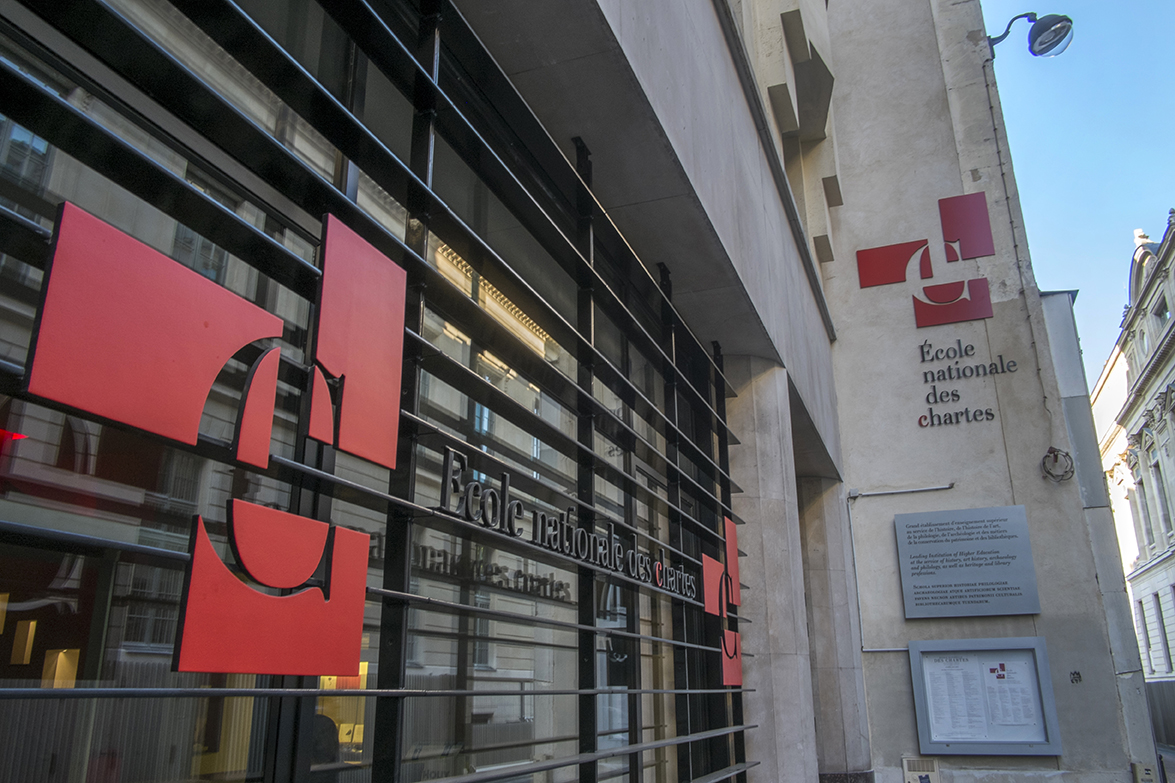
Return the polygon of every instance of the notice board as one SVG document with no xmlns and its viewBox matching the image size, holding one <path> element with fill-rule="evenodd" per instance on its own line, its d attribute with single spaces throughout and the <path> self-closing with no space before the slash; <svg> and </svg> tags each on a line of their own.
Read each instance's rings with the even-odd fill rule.
<svg viewBox="0 0 1175 783">
<path fill-rule="evenodd" d="M 901 514 L 894 516 L 905 618 L 953 617 L 1028 614 L 1040 613 L 1035 569 L 1030 545 L 1025 507 L 1021 505 Z"/>
<path fill-rule="evenodd" d="M 998 755 L 1060 755 L 1060 741 L 1044 637 L 1020 637 L 926 641 L 911 641 L 909 647 L 920 748 L 923 754 Z"/>
</svg>

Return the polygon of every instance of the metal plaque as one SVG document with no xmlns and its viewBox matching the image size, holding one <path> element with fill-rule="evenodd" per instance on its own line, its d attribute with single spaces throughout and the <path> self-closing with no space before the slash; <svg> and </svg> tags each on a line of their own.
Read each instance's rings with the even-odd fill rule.
<svg viewBox="0 0 1175 783">
<path fill-rule="evenodd" d="M 895 516 L 898 555 L 906 618 L 1006 615 L 1040 613 L 1040 607 L 1025 508 L 1012 506 L 900 514 Z"/>
</svg>

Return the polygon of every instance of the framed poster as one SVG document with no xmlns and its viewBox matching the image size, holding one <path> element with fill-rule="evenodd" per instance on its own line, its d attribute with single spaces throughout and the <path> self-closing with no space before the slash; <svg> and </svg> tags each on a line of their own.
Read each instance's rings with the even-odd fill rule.
<svg viewBox="0 0 1175 783">
<path fill-rule="evenodd" d="M 1025 507 L 1019 505 L 901 514 L 895 516 L 898 558 L 906 618 L 981 616 L 1040 613 L 1040 606 Z"/>
<path fill-rule="evenodd" d="M 923 754 L 978 755 L 1061 755 L 1061 746 L 1044 637 L 910 641 L 909 648 L 920 750 Z"/>
</svg>

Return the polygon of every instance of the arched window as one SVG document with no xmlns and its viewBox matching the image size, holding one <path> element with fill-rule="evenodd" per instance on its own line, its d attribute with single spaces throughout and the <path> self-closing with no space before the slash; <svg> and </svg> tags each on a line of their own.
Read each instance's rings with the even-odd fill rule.
<svg viewBox="0 0 1175 783">
<path fill-rule="evenodd" d="M 1144 246 L 1137 247 L 1133 259 L 1130 277 L 1130 303 L 1133 307 L 1139 300 L 1149 272 L 1153 266 L 1154 254 Z"/>
</svg>

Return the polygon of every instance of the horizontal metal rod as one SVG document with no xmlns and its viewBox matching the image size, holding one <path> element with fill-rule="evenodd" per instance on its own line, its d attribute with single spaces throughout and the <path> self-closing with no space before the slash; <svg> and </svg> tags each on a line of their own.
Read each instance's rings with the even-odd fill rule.
<svg viewBox="0 0 1175 783">
<path fill-rule="evenodd" d="M 717 783 L 720 781 L 725 780 L 762 763 L 758 761 L 751 761 L 733 765 L 708 775 L 693 779 L 690 783 Z"/>
<path fill-rule="evenodd" d="M 501 618 L 508 621 L 520 624 L 540 624 L 582 632 L 592 632 L 602 635 L 629 638 L 710 652 L 721 652 L 721 647 L 713 647 L 660 637 L 644 635 L 617 628 L 584 625 L 568 621 L 532 616 L 520 615 L 502 610 L 484 608 L 412 594 L 378 588 L 367 587 L 367 595 L 375 595 L 419 605 L 434 606 L 448 610 Z"/>
<path fill-rule="evenodd" d="M 751 693 L 754 689 L 606 689 L 506 690 L 350 689 L 226 688 L 101 688 L 0 688 L 0 700 L 29 700 L 58 699 L 62 700 L 128 698 L 134 699 L 155 698 L 284 698 L 307 697 L 381 697 L 390 698 L 561 696 L 606 695 L 687 695 Z"/>
<path fill-rule="evenodd" d="M 16 539 L 19 544 L 37 546 L 49 542 L 87 549 L 104 550 L 112 550 L 175 562 L 179 564 L 186 563 L 190 558 L 189 553 L 101 538 L 88 535 L 43 528 L 0 520 L 0 539 Z"/>
<path fill-rule="evenodd" d="M 560 227 L 547 208 L 541 205 L 535 195 L 521 183 L 512 167 L 507 165 L 458 105 L 462 101 L 451 98 L 409 52 L 408 48 L 366 0 L 350 0 L 326 5 L 326 10 L 366 53 L 376 67 L 394 82 L 409 83 L 403 72 L 407 64 L 413 71 L 413 81 L 432 92 L 438 104 L 440 120 L 455 118 L 455 129 L 478 146 L 476 159 L 484 163 L 491 162 L 500 188 L 509 185 L 514 206 L 538 213 L 543 218 L 527 228 L 537 237 L 546 236 L 551 245 L 566 245 L 557 249 L 573 258 L 577 273 L 590 277 L 594 290 L 605 292 L 608 304 L 628 317 L 631 329 L 641 336 L 651 350 L 665 357 L 661 347 L 632 314 L 602 276 L 583 257 L 569 238 L 574 229 L 572 225 Z M 620 241 L 644 275 L 644 281 L 651 284 L 650 293 L 660 301 L 654 306 L 665 307 L 673 312 L 677 325 L 684 328 L 711 372 L 729 387 L 720 369 L 663 292 L 654 277 L 620 236 Z M 340 113 L 350 114 L 325 89 L 322 85 L 287 53 L 266 36 L 273 50 L 268 56 L 287 60 L 311 88 L 308 92 L 321 93 L 323 99 L 334 100 Z M 618 234 L 607 212 L 581 180 L 567 159 L 552 149 L 547 161 L 564 168 L 563 174 L 580 185 L 595 204 L 594 215 L 604 218 L 605 224 Z M 682 375 L 688 389 L 697 400 L 709 407 L 704 394 L 693 386 L 692 380 Z M 230 50 L 244 45 L 244 36 L 220 42 Z M 452 15 L 442 13 L 442 25 L 460 18 L 459 11 Z M 533 135 L 551 147 L 556 146 L 544 132 Z M 218 29 L 205 25 L 206 32 L 216 39 Z M 247 57 L 246 52 L 232 51 L 240 60 Z M 291 78 L 285 86 L 287 90 L 295 88 Z M 244 18 L 243 23 L 256 27 L 256 23 Z M 530 114 L 525 118 L 537 124 L 537 119 Z M 298 96 L 287 93 L 288 100 L 295 100 Z M 551 240 L 556 234 L 562 242 Z"/>
<path fill-rule="evenodd" d="M 758 728 L 758 724 L 724 728 L 662 740 L 631 745 L 573 756 L 469 774 L 445 779 L 444 783 L 487 783 L 491 781 L 518 776 L 529 775 L 554 769 L 602 760 L 656 749 L 725 736 Z"/>
<path fill-rule="evenodd" d="M 904 653 L 909 652 L 908 647 L 880 648 L 868 648 L 862 647 L 861 649 L 862 653 L 886 653 L 899 652 Z"/>
<path fill-rule="evenodd" d="M 181 177 L 161 166 L 138 149 L 14 67 L 0 62 L 0 94 L 6 102 L 6 114 L 16 121 L 35 130 L 51 144 L 81 161 L 85 166 L 110 179 L 164 213 L 212 240 L 248 265 L 304 296 L 312 292 L 323 273 L 311 263 L 301 258 Z"/>
<path fill-rule="evenodd" d="M 955 481 L 945 485 L 932 486 L 917 488 L 905 489 L 862 492 L 855 490 L 850 490 L 847 497 L 851 500 L 861 497 L 870 497 L 917 493 L 948 490 L 955 486 Z"/>
</svg>

